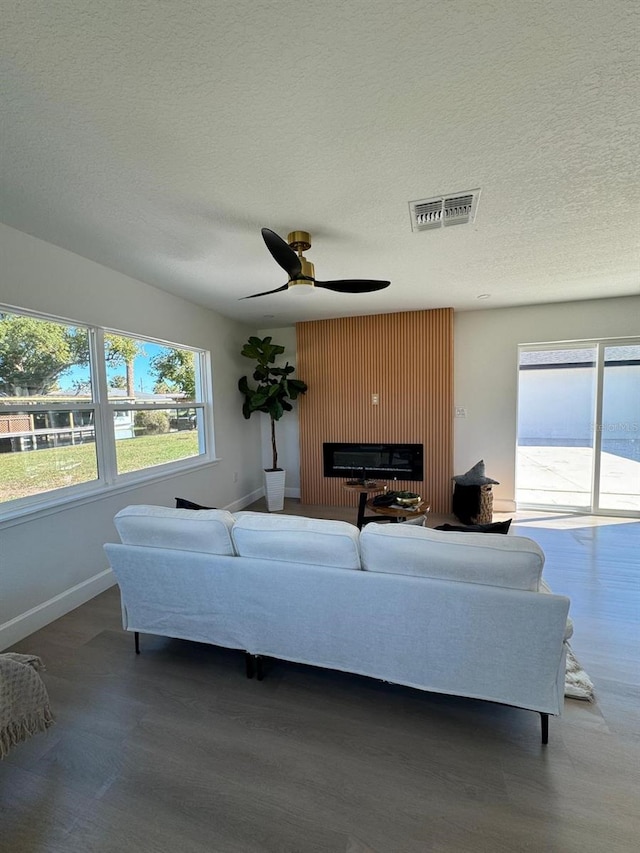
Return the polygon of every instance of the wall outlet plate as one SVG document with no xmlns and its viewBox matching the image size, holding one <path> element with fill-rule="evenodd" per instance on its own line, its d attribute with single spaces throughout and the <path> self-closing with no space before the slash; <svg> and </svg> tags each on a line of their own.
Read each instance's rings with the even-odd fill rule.
<svg viewBox="0 0 640 853">
<path fill-rule="evenodd" d="M 466 418 L 467 414 L 466 409 L 465 407 L 457 406 L 455 408 L 455 417 L 458 418 Z"/>
</svg>

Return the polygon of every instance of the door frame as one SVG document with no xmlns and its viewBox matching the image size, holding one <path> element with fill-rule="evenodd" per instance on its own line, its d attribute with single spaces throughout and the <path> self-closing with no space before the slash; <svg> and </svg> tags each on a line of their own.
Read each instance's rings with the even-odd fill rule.
<svg viewBox="0 0 640 853">
<path fill-rule="evenodd" d="M 519 344 L 517 352 L 517 405 L 516 428 L 515 492 L 517 509 L 526 509 L 556 511 L 614 517 L 626 517 L 635 518 L 640 517 L 640 511 L 630 510 L 606 509 L 600 508 L 600 487 L 603 431 L 602 426 L 604 380 L 605 376 L 605 348 L 613 346 L 640 346 L 640 337 L 625 337 L 537 343 L 533 344 Z M 517 501 L 518 487 L 518 434 L 520 399 L 520 364 L 522 352 L 588 348 L 593 346 L 596 350 L 595 369 L 595 387 L 592 426 L 592 448 L 590 504 L 580 507 L 558 504 L 536 504 Z"/>
</svg>

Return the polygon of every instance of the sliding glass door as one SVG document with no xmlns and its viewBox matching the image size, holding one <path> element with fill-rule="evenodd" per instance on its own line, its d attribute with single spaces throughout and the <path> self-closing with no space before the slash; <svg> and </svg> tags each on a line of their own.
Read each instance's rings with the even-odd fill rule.
<svg viewBox="0 0 640 853">
<path fill-rule="evenodd" d="M 597 415 L 597 429 L 596 436 L 599 464 L 596 479 L 594 502 L 601 511 L 620 512 L 640 512 L 640 344 L 632 345 L 603 345 L 601 410 Z"/>
<path fill-rule="evenodd" d="M 640 340 L 621 342 L 592 342 L 521 347 L 519 357 L 518 435 L 516 469 L 516 499 L 519 506 L 532 506 L 607 514 L 640 514 Z"/>
</svg>

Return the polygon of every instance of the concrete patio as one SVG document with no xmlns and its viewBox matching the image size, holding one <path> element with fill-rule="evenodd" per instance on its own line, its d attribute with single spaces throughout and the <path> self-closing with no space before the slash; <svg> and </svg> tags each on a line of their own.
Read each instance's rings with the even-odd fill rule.
<svg viewBox="0 0 640 853">
<path fill-rule="evenodd" d="M 516 481 L 516 500 L 519 505 L 527 504 L 551 506 L 588 507 L 590 503 L 591 483 L 592 449 L 586 447 L 524 446 L 519 446 L 517 450 Z M 602 452 L 600 508 L 604 510 L 631 512 L 640 512 L 640 462 L 609 453 Z"/>
</svg>

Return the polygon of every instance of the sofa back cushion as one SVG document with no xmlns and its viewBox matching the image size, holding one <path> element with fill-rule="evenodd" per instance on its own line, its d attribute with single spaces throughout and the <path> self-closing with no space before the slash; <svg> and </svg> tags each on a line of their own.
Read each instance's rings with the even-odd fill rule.
<svg viewBox="0 0 640 853">
<path fill-rule="evenodd" d="M 238 514 L 232 532 L 236 551 L 239 556 L 348 569 L 360 569 L 359 530 L 347 522 L 293 516 L 246 512 Z"/>
<path fill-rule="evenodd" d="M 124 508 L 114 517 L 114 522 L 123 544 L 202 552 L 211 554 L 231 556 L 235 554 L 231 533 L 234 521 L 233 514 L 223 510 L 203 510 L 197 511 L 146 505 L 132 505 Z"/>
<path fill-rule="evenodd" d="M 361 534 L 360 540 L 363 569 L 367 571 L 414 575 L 517 589 L 537 591 L 544 563 L 544 553 L 536 543 L 528 538 L 493 534 L 442 532 L 407 524 L 368 524 Z"/>
</svg>

